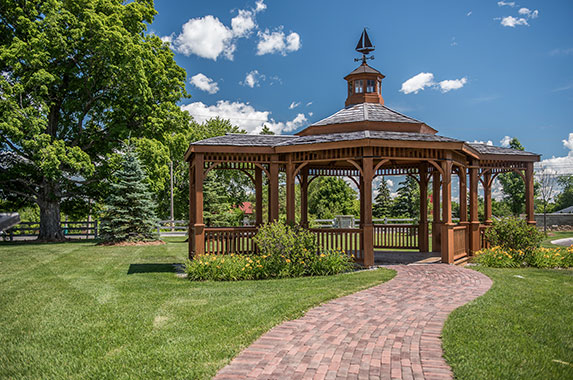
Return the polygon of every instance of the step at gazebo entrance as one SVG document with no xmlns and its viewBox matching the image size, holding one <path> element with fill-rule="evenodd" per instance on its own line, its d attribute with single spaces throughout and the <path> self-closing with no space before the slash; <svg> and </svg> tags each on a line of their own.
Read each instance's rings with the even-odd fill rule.
<svg viewBox="0 0 573 380">
<path fill-rule="evenodd" d="M 526 193 L 526 216 L 528 223 L 534 224 L 533 201 L 533 163 L 539 161 L 539 155 L 518 150 L 471 143 L 437 135 L 437 131 L 421 121 L 408 117 L 385 106 L 381 88 L 384 75 L 368 65 L 364 54 L 360 66 L 345 77 L 348 91 L 345 108 L 293 135 L 259 135 L 229 134 L 196 142 L 191 145 L 185 157 L 189 163 L 190 195 L 189 258 L 206 252 L 219 254 L 255 252 L 252 238 L 263 221 L 263 176 L 268 180 L 268 221 L 279 218 L 279 171 L 286 174 L 286 221 L 295 222 L 297 211 L 302 226 L 308 228 L 308 207 L 307 194 L 309 182 L 320 176 L 350 177 L 358 187 L 360 195 L 360 228 L 312 228 L 321 249 L 340 249 L 355 255 L 357 261 L 365 266 L 374 265 L 374 248 L 415 248 L 428 253 L 430 245 L 428 213 L 428 188 L 431 183 L 433 195 L 431 235 L 433 252 L 441 252 L 441 262 L 451 263 L 465 258 L 484 246 L 483 234 L 491 220 L 491 183 L 499 173 L 518 172 L 524 180 Z M 256 200 L 256 226 L 229 228 L 203 225 L 203 181 L 209 170 L 238 170 L 247 174 L 254 184 Z M 380 175 L 409 175 L 417 179 L 420 191 L 420 219 L 417 225 L 374 225 L 372 215 L 373 180 Z M 452 179 L 456 175 L 459 181 L 460 222 L 452 223 Z M 484 191 L 485 221 L 478 220 L 478 187 L 481 182 Z M 301 208 L 295 210 L 295 184 L 298 180 L 300 187 Z"/>
</svg>

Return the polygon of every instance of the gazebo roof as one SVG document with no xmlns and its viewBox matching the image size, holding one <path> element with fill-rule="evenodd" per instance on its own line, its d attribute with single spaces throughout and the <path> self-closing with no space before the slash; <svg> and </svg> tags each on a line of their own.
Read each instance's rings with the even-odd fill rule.
<svg viewBox="0 0 573 380">
<path fill-rule="evenodd" d="M 475 149 L 478 153 L 483 154 L 503 155 L 520 156 L 539 156 L 538 154 L 530 152 L 509 148 L 496 146 L 480 143 L 466 143 L 470 146 Z"/>
<path fill-rule="evenodd" d="M 421 124 L 423 122 L 402 114 L 382 104 L 376 103 L 362 103 L 360 104 L 351 105 L 342 109 L 330 116 L 314 123 L 310 126 L 320 126 L 332 124 L 336 124 L 354 122 L 362 122 L 366 121 L 383 122 L 412 123 Z"/>
</svg>

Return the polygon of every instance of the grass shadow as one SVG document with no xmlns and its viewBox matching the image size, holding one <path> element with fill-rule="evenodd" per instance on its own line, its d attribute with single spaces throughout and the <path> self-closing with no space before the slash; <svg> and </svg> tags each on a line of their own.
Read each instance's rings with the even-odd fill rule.
<svg viewBox="0 0 573 380">
<path fill-rule="evenodd" d="M 130 264 L 127 274 L 148 273 L 173 273 L 177 272 L 177 266 L 181 264 L 177 263 L 146 263 L 144 264 Z"/>
</svg>

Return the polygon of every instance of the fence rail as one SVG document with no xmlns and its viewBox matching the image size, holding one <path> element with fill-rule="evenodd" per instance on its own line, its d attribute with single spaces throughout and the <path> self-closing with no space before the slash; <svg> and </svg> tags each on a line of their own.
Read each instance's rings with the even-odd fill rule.
<svg viewBox="0 0 573 380">
<path fill-rule="evenodd" d="M 187 234 L 188 230 L 189 222 L 185 220 L 159 220 L 157 227 L 157 232 L 159 236 L 178 235 L 183 236 Z"/>
<path fill-rule="evenodd" d="M 229 254 L 233 253 L 240 254 L 256 253 L 256 247 L 253 238 L 257 232 L 257 227 L 207 227 L 205 230 L 205 253 L 212 254 Z"/>
<path fill-rule="evenodd" d="M 419 249 L 419 226 L 414 224 L 397 224 L 393 225 L 383 224 L 374 224 L 374 248 L 384 248 L 407 249 Z"/>
<path fill-rule="evenodd" d="M 94 221 L 60 221 L 61 227 L 65 236 L 75 237 L 96 238 L 98 237 L 98 220 Z M 3 232 L 3 239 L 12 241 L 17 238 L 35 237 L 39 235 L 40 226 L 39 222 L 21 222 Z"/>
<path fill-rule="evenodd" d="M 334 250 L 340 250 L 348 254 L 353 254 L 357 260 L 363 260 L 360 242 L 361 229 L 351 228 L 310 228 L 309 231 L 316 235 L 319 251 Z"/>
</svg>

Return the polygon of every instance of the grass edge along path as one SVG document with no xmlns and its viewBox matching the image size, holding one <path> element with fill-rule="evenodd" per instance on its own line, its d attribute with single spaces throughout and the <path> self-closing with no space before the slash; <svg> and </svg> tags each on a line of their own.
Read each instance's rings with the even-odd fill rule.
<svg viewBox="0 0 573 380">
<path fill-rule="evenodd" d="M 444 354 L 457 379 L 558 379 L 573 378 L 573 270 L 558 270 L 527 268 L 515 269 L 504 269 L 472 267 L 493 279 L 493 286 L 486 294 L 452 312 L 446 322 L 442 333 Z"/>
<path fill-rule="evenodd" d="M 167 239 L 167 244 L 159 246 L 125 247 L 99 247 L 90 242 L 54 244 L 0 244 L 0 374 L 0 378 L 25 379 L 124 379 L 139 378 L 168 379 L 181 378 L 208 379 L 259 336 L 281 322 L 299 317 L 310 308 L 330 300 L 374 286 L 391 279 L 395 272 L 385 269 L 344 274 L 334 276 L 234 282 L 194 282 L 176 277 L 171 271 L 171 263 L 184 262 L 188 245 L 176 239 Z"/>
</svg>

